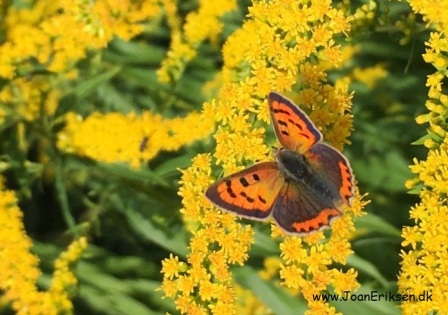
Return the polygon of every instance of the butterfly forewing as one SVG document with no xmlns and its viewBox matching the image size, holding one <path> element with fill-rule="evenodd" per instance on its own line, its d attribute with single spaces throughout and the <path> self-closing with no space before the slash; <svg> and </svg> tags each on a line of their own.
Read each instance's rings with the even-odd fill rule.
<svg viewBox="0 0 448 315">
<path fill-rule="evenodd" d="M 281 188 L 284 181 L 275 162 L 265 162 L 256 164 L 244 170 L 223 178 L 212 185 L 208 188 L 205 195 L 214 204 L 224 210 L 233 212 L 239 215 L 260 220 L 266 219 L 270 214 L 275 200 Z"/>
<path fill-rule="evenodd" d="M 322 139 L 322 135 L 318 129 L 314 125 L 306 114 L 290 101 L 284 97 L 274 92 L 271 92 L 268 97 L 268 101 L 270 109 L 271 117 L 275 132 L 278 139 L 284 148 L 297 152 L 303 153 Z"/>
</svg>

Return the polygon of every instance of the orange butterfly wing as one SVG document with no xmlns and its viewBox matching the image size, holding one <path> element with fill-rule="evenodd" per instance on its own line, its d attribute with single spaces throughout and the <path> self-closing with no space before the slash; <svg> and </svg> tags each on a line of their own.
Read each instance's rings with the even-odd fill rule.
<svg viewBox="0 0 448 315">
<path fill-rule="evenodd" d="M 241 171 L 219 180 L 210 186 L 205 193 L 206 197 L 215 205 L 224 210 L 232 212 L 244 217 L 259 220 L 265 220 L 271 213 L 272 207 L 284 182 L 284 180 L 275 162 L 264 162 L 256 164 Z"/>
<path fill-rule="evenodd" d="M 271 116 L 271 118 L 277 138 L 284 148 L 300 153 L 304 153 L 316 143 L 320 142 L 322 138 L 322 134 L 311 121 L 309 117 L 305 113 L 289 100 L 275 92 L 271 92 L 268 96 L 268 100 Z"/>
</svg>

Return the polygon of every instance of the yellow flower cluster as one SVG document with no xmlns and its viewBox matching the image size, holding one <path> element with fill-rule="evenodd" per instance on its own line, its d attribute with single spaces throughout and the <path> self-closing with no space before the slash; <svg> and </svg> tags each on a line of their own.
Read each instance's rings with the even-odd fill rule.
<svg viewBox="0 0 448 315">
<path fill-rule="evenodd" d="M 225 14 L 236 9 L 238 3 L 234 0 L 226 0 L 216 1 L 200 0 L 198 11 L 191 12 L 186 16 L 182 31 L 179 20 L 176 16 L 177 11 L 172 0 L 164 0 L 163 2 L 167 16 L 167 20 L 172 32 L 171 37 L 171 46 L 166 57 L 157 73 L 160 82 L 165 83 L 175 81 L 181 76 L 185 68 L 186 64 L 196 56 L 196 50 L 202 42 L 208 39 L 212 42 L 216 42 L 218 37 L 222 30 L 222 24 L 219 19 Z"/>
<path fill-rule="evenodd" d="M 33 57 L 50 71 L 62 73 L 67 71 L 80 59 L 84 57 L 87 48 L 103 48 L 115 35 L 127 40 L 143 31 L 142 20 L 155 17 L 159 13 L 160 9 L 156 0 L 140 1 L 125 1 L 101 0 L 92 2 L 86 0 L 50 1 L 38 0 L 29 8 L 16 8 L 12 6 L 8 9 L 3 28 L 6 32 L 6 40 L 0 47 L 0 77 L 11 78 L 15 76 L 16 67 L 20 65 L 23 69 Z"/>
<path fill-rule="evenodd" d="M 378 5 L 376 1 L 370 0 L 366 3 L 357 8 L 353 15 L 352 27 L 352 31 L 356 32 L 361 29 L 372 27 L 376 17 L 378 13 Z"/>
<path fill-rule="evenodd" d="M 66 313 L 72 311 L 72 305 L 68 298 L 67 289 L 76 283 L 74 276 L 66 266 L 68 262 L 72 263 L 77 260 L 86 244 L 85 239 L 81 239 L 70 246 L 68 252 L 59 259 L 55 266 L 55 278 L 52 286 L 48 292 L 37 291 L 36 282 L 40 274 L 38 267 L 38 258 L 30 253 L 32 242 L 25 232 L 22 221 L 22 213 L 17 205 L 17 199 L 12 191 L 5 190 L 2 177 L 0 183 L 0 288 L 7 299 L 12 302 L 12 307 L 18 314 L 47 315 Z"/>
<path fill-rule="evenodd" d="M 430 300 L 404 301 L 401 306 L 404 314 L 425 314 L 433 312 L 444 314 L 448 313 L 448 252 L 447 248 L 448 238 L 448 203 L 446 197 L 448 193 L 448 141 L 446 120 L 448 116 L 448 95 L 442 92 L 442 81 L 445 80 L 448 67 L 448 39 L 446 35 L 448 30 L 448 22 L 444 13 L 448 6 L 448 1 L 409 0 L 414 12 L 422 14 L 427 26 L 436 30 L 430 33 L 430 38 L 426 44 L 428 48 L 423 56 L 426 62 L 432 64 L 437 71 L 433 74 L 428 76 L 427 84 L 429 88 L 428 99 L 426 103 L 429 113 L 416 118 L 418 123 L 429 123 L 428 134 L 423 144 L 430 149 L 425 161 L 414 160 L 411 170 L 417 177 L 405 183 L 408 189 L 419 187 L 421 202 L 410 210 L 410 218 L 416 222 L 414 226 L 404 227 L 402 233 L 403 240 L 402 246 L 407 248 L 401 252 L 402 264 L 398 282 L 400 292 L 418 295 L 425 291 L 432 295 Z"/>
<path fill-rule="evenodd" d="M 49 116 L 53 115 L 55 112 L 59 103 L 60 93 L 58 89 L 52 89 L 50 82 L 41 76 L 34 76 L 30 78 L 15 78 L 10 83 L 0 90 L 0 102 L 6 105 L 2 110 L 4 114 L 1 116 L 7 116 L 12 117 L 15 119 L 23 119 L 27 121 L 31 121 L 36 119 L 43 113 Z M 0 123 L 3 122 L 4 117 L 1 118 Z"/>
<path fill-rule="evenodd" d="M 332 7 L 330 1 L 254 1 L 244 25 L 230 36 L 223 49 L 224 67 L 220 77 L 223 84 L 216 99 L 204 105 L 204 115 L 213 119 L 220 124 L 215 136 L 217 144 L 214 157 L 227 175 L 254 161 L 270 159 L 268 145 L 265 141 L 265 128 L 263 122 L 270 122 L 266 96 L 270 91 L 287 92 L 311 117 L 324 134 L 327 141 L 338 148 L 342 147 L 351 131 L 352 117 L 347 114 L 351 105 L 351 96 L 346 83 L 340 82 L 335 88 L 326 83 L 326 71 L 338 65 L 342 59 L 342 52 L 333 39 L 336 34 L 348 32 L 350 20 L 344 16 L 343 12 Z M 179 310 L 185 314 L 220 314 L 216 310 L 225 307 L 226 314 L 235 314 L 233 292 L 233 285 L 227 268 L 234 263 L 243 264 L 247 257 L 247 251 L 253 240 L 250 225 L 241 226 L 232 215 L 215 210 L 202 194 L 211 182 L 211 158 L 207 155 L 199 155 L 193 161 L 193 165 L 183 172 L 180 191 L 184 207 L 182 211 L 189 230 L 193 235 L 186 264 L 174 256 L 164 260 L 164 279 L 162 288 L 166 296 L 174 299 Z M 325 291 L 331 286 L 338 292 L 355 290 L 358 286 L 355 271 L 351 269 L 347 272 L 329 268 L 333 261 L 344 264 L 351 251 L 348 239 L 354 231 L 353 218 L 362 214 L 361 208 L 365 205 L 357 193 L 351 208 L 346 210 L 342 218 L 334 222 L 330 239 L 326 240 L 322 231 L 303 238 L 285 236 L 275 225 L 272 232 L 274 237 L 285 237 L 280 246 L 282 261 L 280 275 L 284 285 L 302 293 L 308 299 L 310 314 L 335 311 L 327 303 L 312 301 L 311 294 Z"/>
<path fill-rule="evenodd" d="M 72 272 L 74 265 L 88 245 L 86 237 L 80 237 L 80 238 L 72 242 L 69 246 L 66 251 L 61 254 L 54 264 L 55 269 L 52 282 L 48 292 L 51 296 L 51 299 L 54 305 L 58 306 L 59 309 L 65 309 L 69 310 L 73 308 L 73 306 L 66 292 L 73 292 L 77 282 L 75 275 Z"/>
<path fill-rule="evenodd" d="M 353 70 L 352 75 L 353 79 L 359 81 L 363 83 L 367 86 L 368 89 L 373 89 L 380 80 L 386 77 L 388 73 L 384 65 L 378 64 L 376 65 L 371 67 L 363 68 L 357 67 Z"/>
<path fill-rule="evenodd" d="M 403 314 L 424 314 L 435 312 L 442 314 L 448 313 L 448 281 L 447 266 L 448 252 L 447 248 L 448 240 L 448 203 L 446 197 L 448 190 L 448 138 L 445 138 L 439 149 L 431 149 L 425 161 L 419 161 L 415 160 L 415 164 L 410 169 L 418 176 L 416 180 L 412 180 L 407 183 L 408 189 L 417 183 L 422 184 L 424 188 L 420 192 L 421 202 L 410 210 L 410 217 L 417 225 L 403 228 L 402 235 L 403 239 L 402 246 L 407 248 L 401 251 L 402 265 L 398 283 L 401 293 L 413 294 L 417 297 L 425 291 L 432 295 L 432 300 L 408 301 L 402 303 Z"/>
<path fill-rule="evenodd" d="M 236 305 L 236 314 L 272 315 L 276 314 L 273 311 L 266 307 L 260 299 L 254 295 L 252 291 L 244 288 L 236 284 L 235 287 L 235 294 L 237 298 Z"/>
<path fill-rule="evenodd" d="M 90 115 L 84 120 L 78 115 L 74 113 L 66 114 L 66 127 L 58 135 L 58 147 L 62 150 L 105 162 L 127 162 L 133 167 L 139 167 L 143 161 L 149 161 L 161 150 L 173 151 L 178 149 L 182 146 L 202 138 L 212 132 L 214 124 L 213 120 L 205 118 L 199 113 L 191 113 L 184 118 L 165 119 L 160 115 L 155 115 L 149 112 L 145 112 L 138 116 L 133 113 L 126 115 L 119 113 L 108 113 L 104 114 L 96 112 Z"/>
<path fill-rule="evenodd" d="M 191 251 L 187 258 L 187 263 L 180 262 L 177 256 L 171 256 L 162 262 L 162 271 L 164 278 L 161 290 L 165 291 L 165 296 L 175 299 L 176 308 L 183 314 L 235 314 L 235 294 L 232 285 L 232 276 L 229 269 L 229 264 L 236 264 L 243 265 L 247 257 L 247 252 L 253 241 L 253 232 L 249 226 L 244 227 L 236 223 L 232 215 L 225 213 L 217 213 L 203 196 L 203 191 L 210 185 L 211 161 L 210 155 L 200 154 L 193 159 L 193 165 L 183 172 L 179 194 L 183 197 L 184 208 L 180 211 L 183 213 L 186 224 L 192 235 L 189 247 Z"/>
<path fill-rule="evenodd" d="M 12 80 L 0 89 L 0 103 L 7 105 L 0 110 L 0 116 L 2 120 L 8 115 L 14 119 L 34 120 L 40 114 L 52 115 L 57 108 L 61 92 L 56 88 L 60 79 L 71 79 L 76 78 L 77 74 L 73 67 L 80 59 L 85 57 L 87 49 L 96 49 L 103 48 L 116 36 L 127 40 L 143 31 L 143 20 L 153 18 L 159 14 L 160 8 L 156 0 L 140 1 L 122 1 L 118 2 L 109 0 L 91 1 L 45 1 L 41 0 L 27 6 L 16 7 L 10 4 L 5 11 L 5 17 L 2 21 L 2 30 L 5 30 L 4 41 L 0 46 L 0 78 L 6 78 Z M 36 61 L 40 64 L 41 72 L 47 71 L 60 73 L 62 76 L 39 75 L 36 71 Z"/>
</svg>

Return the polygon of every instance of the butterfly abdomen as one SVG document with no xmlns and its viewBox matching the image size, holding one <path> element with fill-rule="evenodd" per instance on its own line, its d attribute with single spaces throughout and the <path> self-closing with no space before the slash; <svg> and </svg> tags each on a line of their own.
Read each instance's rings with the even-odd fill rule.
<svg viewBox="0 0 448 315">
<path fill-rule="evenodd" d="M 298 185 L 307 187 L 311 191 L 325 200 L 330 202 L 340 200 L 336 187 L 331 183 L 317 173 L 309 164 L 305 156 L 287 149 L 281 149 L 277 152 L 276 156 L 279 167 L 279 169 L 287 182 Z"/>
</svg>

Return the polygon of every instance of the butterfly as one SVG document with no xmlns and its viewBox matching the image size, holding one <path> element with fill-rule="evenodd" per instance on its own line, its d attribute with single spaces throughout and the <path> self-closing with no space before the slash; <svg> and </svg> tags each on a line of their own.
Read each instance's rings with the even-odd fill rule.
<svg viewBox="0 0 448 315">
<path fill-rule="evenodd" d="M 353 175 L 349 162 L 343 154 L 328 144 L 322 143 L 323 137 L 321 133 L 307 115 L 298 107 L 288 99 L 277 93 L 271 92 L 268 96 L 268 101 L 271 119 L 277 139 L 282 146 L 275 153 L 275 161 L 261 162 L 219 180 L 214 183 L 206 189 L 205 195 L 214 205 L 221 209 L 249 219 L 264 221 L 272 217 L 279 227 L 289 234 L 304 235 L 329 227 L 332 221 L 341 215 L 341 204 L 349 205 L 354 194 L 353 189 Z"/>
</svg>

